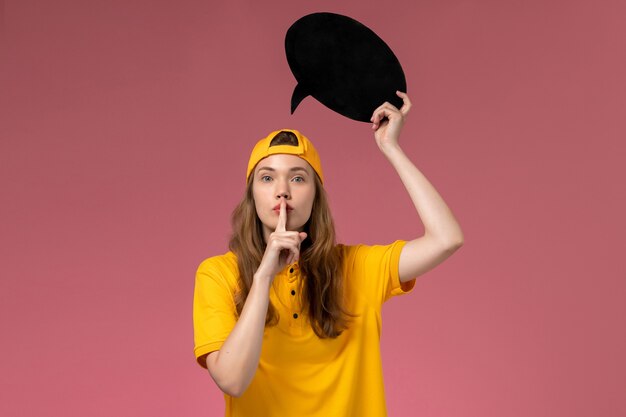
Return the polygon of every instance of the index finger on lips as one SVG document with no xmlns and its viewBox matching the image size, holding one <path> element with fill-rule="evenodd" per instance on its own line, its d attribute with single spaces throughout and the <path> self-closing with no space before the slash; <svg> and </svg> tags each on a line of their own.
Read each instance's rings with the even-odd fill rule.
<svg viewBox="0 0 626 417">
<path fill-rule="evenodd" d="M 277 226 L 275 231 L 280 232 L 285 232 L 286 230 L 287 217 L 286 208 L 286 201 L 283 199 L 281 199 L 279 216 Z"/>
</svg>

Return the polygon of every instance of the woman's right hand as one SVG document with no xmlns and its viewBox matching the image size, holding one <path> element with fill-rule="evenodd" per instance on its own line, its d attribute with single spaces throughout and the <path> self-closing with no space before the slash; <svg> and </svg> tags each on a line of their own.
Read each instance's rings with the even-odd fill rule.
<svg viewBox="0 0 626 417">
<path fill-rule="evenodd" d="M 301 242 L 307 237 L 306 233 L 286 230 L 287 218 L 286 203 L 283 199 L 280 206 L 280 212 L 276 229 L 269 237 L 261 263 L 254 275 L 253 283 L 240 315 L 234 327 L 226 339 L 220 350 L 209 353 L 206 359 L 207 368 L 213 379 L 222 391 L 230 396 L 239 397 L 244 393 L 250 384 L 257 370 L 261 353 L 267 312 L 269 303 L 269 290 L 275 276 L 290 263 L 299 259 Z"/>
<path fill-rule="evenodd" d="M 288 265 L 299 260 L 301 242 L 308 236 L 305 232 L 291 231 L 286 230 L 287 219 L 286 202 L 283 197 L 280 206 L 280 211 L 277 226 L 274 232 L 270 234 L 268 240 L 263 258 L 260 265 L 255 274 L 255 279 L 258 277 L 265 279 L 269 279 L 271 283 L 276 275 Z"/>
</svg>

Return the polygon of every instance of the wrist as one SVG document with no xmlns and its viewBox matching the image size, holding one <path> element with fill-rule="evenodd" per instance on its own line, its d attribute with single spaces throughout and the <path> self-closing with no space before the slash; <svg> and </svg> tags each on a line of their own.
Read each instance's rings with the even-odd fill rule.
<svg viewBox="0 0 626 417">
<path fill-rule="evenodd" d="M 392 144 L 394 145 L 389 145 L 382 147 L 381 146 L 381 150 L 386 157 L 390 160 L 391 160 L 400 156 L 405 153 L 404 152 L 399 145 L 400 144 Z"/>
<path fill-rule="evenodd" d="M 254 274 L 251 288 L 251 292 L 254 291 L 258 291 L 265 292 L 269 293 L 269 289 L 271 285 L 273 278 L 260 274 Z"/>
</svg>

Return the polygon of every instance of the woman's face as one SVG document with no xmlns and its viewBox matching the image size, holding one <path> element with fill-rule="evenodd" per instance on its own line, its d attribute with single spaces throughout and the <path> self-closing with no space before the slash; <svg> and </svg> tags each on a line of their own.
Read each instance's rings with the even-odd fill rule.
<svg viewBox="0 0 626 417">
<path fill-rule="evenodd" d="M 280 201 L 284 198 L 287 204 L 287 231 L 303 231 L 304 226 L 310 217 L 315 194 L 315 173 L 311 166 L 304 160 L 295 155 L 283 154 L 275 154 L 265 158 L 259 162 L 255 168 L 252 188 L 257 214 L 263 225 L 264 238 L 266 242 L 270 234 L 275 231 L 280 211 Z"/>
</svg>

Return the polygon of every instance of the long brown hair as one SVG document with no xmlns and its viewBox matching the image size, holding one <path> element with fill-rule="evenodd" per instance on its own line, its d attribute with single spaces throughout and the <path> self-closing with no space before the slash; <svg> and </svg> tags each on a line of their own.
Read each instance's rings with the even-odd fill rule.
<svg viewBox="0 0 626 417">
<path fill-rule="evenodd" d="M 307 312 L 313 329 L 319 338 L 336 338 L 348 327 L 352 314 L 346 310 L 343 304 L 342 254 L 335 242 L 335 229 L 324 188 L 317 174 L 314 174 L 316 190 L 310 218 L 304 226 L 307 237 L 301 244 L 299 262 L 301 273 L 304 280 L 302 291 L 302 309 Z M 253 195 L 253 175 L 249 176 L 244 197 L 234 210 L 231 217 L 232 233 L 229 244 L 230 250 L 236 255 L 239 272 L 239 290 L 235 297 L 237 314 L 240 315 L 252 285 L 253 277 L 261 262 L 266 246 L 263 236 L 262 224 L 257 215 Z M 278 313 L 270 301 L 265 321 L 266 327 L 278 324 Z M 278 142 L 272 141 L 270 146 L 281 144 L 294 144 L 289 142 L 297 138 L 289 132 L 282 132 L 277 135 Z M 294 136 L 286 138 L 285 133 Z"/>
</svg>

